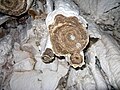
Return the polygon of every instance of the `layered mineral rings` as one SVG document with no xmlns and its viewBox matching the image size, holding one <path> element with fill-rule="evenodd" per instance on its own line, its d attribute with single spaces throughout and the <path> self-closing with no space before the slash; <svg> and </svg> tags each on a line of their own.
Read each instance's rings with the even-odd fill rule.
<svg viewBox="0 0 120 90">
<path fill-rule="evenodd" d="M 80 55 L 80 51 L 81 53 L 86 46 L 87 46 L 89 39 L 89 37 L 85 27 L 84 28 L 80 22 L 79 22 L 78 18 L 74 17 L 76 16 L 66 17 L 60 14 L 58 14 L 55 18 L 54 23 L 51 25 L 49 25 L 50 40 L 51 40 L 53 50 L 55 53 L 55 54 L 60 56 L 61 55 L 65 56 L 66 55 L 70 54 L 71 55 L 70 57 L 71 61 L 73 64 L 77 64 L 77 65 L 81 63 L 82 61 L 83 63 L 83 60 L 84 56 Z"/>
</svg>

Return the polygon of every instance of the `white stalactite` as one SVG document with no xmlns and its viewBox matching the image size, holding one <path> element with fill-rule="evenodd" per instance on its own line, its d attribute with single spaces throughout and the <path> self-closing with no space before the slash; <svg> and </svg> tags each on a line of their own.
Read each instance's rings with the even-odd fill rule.
<svg viewBox="0 0 120 90">
<path fill-rule="evenodd" d="M 55 17 L 58 15 L 62 15 L 66 17 L 75 17 L 79 20 L 78 21 L 83 27 L 84 28 L 86 29 L 87 25 L 87 23 L 85 19 L 79 15 L 79 9 L 75 3 L 71 0 L 54 0 L 54 3 L 55 7 L 54 5 L 55 10 L 54 11 L 49 13 L 46 19 L 46 23 L 48 31 L 49 31 L 49 26 L 55 23 Z M 51 44 L 50 35 L 48 35 L 48 41 L 46 47 L 47 48 L 51 48 L 54 52 L 53 46 Z M 79 67 L 81 67 L 84 63 L 84 56 L 82 52 L 81 50 L 79 54 L 82 56 L 83 61 Z M 75 67 L 75 68 L 79 66 L 75 64 L 75 66 L 73 63 L 73 67 Z M 88 43 L 88 38 L 87 41 Z"/>
</svg>

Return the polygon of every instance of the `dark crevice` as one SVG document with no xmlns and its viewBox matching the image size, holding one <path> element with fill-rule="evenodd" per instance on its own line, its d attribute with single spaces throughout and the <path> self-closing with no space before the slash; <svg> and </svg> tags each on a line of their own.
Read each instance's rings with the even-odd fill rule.
<svg viewBox="0 0 120 90">
<path fill-rule="evenodd" d="M 119 7 L 120 7 L 120 4 L 118 2 L 119 5 L 114 7 L 109 10 L 108 10 L 103 13 L 108 13 L 108 12 L 113 10 Z"/>
</svg>

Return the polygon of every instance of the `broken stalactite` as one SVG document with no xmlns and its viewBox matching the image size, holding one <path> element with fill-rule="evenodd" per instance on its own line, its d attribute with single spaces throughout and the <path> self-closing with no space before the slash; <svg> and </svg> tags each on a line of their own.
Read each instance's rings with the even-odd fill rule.
<svg viewBox="0 0 120 90">
<path fill-rule="evenodd" d="M 88 44 L 88 40 L 89 40 L 88 34 L 85 27 L 83 27 L 83 25 L 79 22 L 77 17 L 73 16 L 69 17 L 66 17 L 61 14 L 57 14 L 59 15 L 56 15 L 54 20 L 55 22 L 53 24 L 49 25 L 49 28 L 50 38 L 53 50 L 55 53 L 55 54 L 59 56 L 62 55 L 64 56 L 69 54 L 70 56 L 71 54 L 70 60 L 71 58 L 71 63 L 75 64 L 77 64 L 72 66 L 75 67 L 75 68 L 85 60 L 81 60 L 85 58 L 81 55 L 80 56 L 80 52 L 82 52 L 82 51 L 86 46 Z M 76 54 L 78 55 L 76 58 Z"/>
<path fill-rule="evenodd" d="M 0 12 L 4 13 L 5 14 L 16 16 L 18 16 L 26 12 L 31 5 L 33 1 L 34 0 L 11 0 L 13 1 L 9 0 L 0 0 Z"/>
</svg>

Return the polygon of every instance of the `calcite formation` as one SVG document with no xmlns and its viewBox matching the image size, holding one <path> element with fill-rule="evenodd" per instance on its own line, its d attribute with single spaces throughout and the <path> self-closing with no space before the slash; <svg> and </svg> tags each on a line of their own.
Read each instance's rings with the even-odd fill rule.
<svg viewBox="0 0 120 90">
<path fill-rule="evenodd" d="M 32 2 L 33 0 L 0 0 L 0 46 L 0 90 L 62 90 L 120 90 L 120 46 L 116 42 L 110 35 L 102 31 L 104 30 L 110 30 L 114 31 L 119 25 L 119 2 L 114 0 L 34 0 L 34 4 Z M 29 10 L 30 3 L 32 3 L 32 7 Z M 114 17 L 110 17 L 112 13 Z M 28 9 L 28 13 L 24 13 L 27 11 Z M 20 16 L 18 17 L 12 17 L 14 16 Z M 100 27 L 104 25 L 106 27 Z M 77 2 L 77 4 L 74 3 Z"/>
<path fill-rule="evenodd" d="M 64 16 L 60 14 L 59 14 L 57 15 L 56 16 L 54 21 L 56 21 L 51 25 L 49 25 L 49 29 L 51 44 L 52 42 L 52 47 L 56 55 L 62 56 L 62 55 L 64 56 L 70 54 L 71 56 L 71 62 L 74 64 L 78 64 L 78 65 L 83 62 L 83 56 L 79 54 L 81 53 L 80 52 L 85 48 L 88 43 L 88 38 L 89 40 L 88 32 L 87 34 L 86 28 L 85 28 L 79 23 L 77 18 L 75 16 L 67 17 Z"/>
<path fill-rule="evenodd" d="M 55 21 L 54 25 L 49 25 L 49 29 L 51 40 L 53 47 L 54 50 L 56 54 L 60 55 L 67 54 L 71 54 L 76 51 L 77 52 L 79 52 L 83 50 L 86 46 L 88 42 L 88 35 L 84 27 L 79 23 L 77 18 L 75 17 L 66 17 L 62 15 L 58 15 L 55 17 Z"/>
<path fill-rule="evenodd" d="M 9 0 L 0 0 L 0 12 L 4 13 L 5 14 L 13 15 L 14 16 L 18 16 L 24 13 L 28 10 L 31 5 L 33 1 L 34 0 L 11 0 L 13 1 Z"/>
<path fill-rule="evenodd" d="M 46 48 L 51 48 L 55 54 L 55 55 L 60 56 L 65 56 L 69 57 L 70 61 L 69 60 L 70 65 L 74 67 L 74 68 L 81 67 L 84 63 L 84 56 L 83 51 L 84 49 L 87 45 L 89 41 L 89 36 L 87 30 L 87 23 L 85 19 L 79 15 L 79 12 L 77 6 L 71 0 L 65 1 L 67 0 L 60 0 L 58 1 L 54 1 L 55 5 L 55 10 L 54 10 L 48 14 L 47 19 L 46 17 L 46 22 L 47 28 L 49 32 L 48 39 L 48 45 L 47 43 Z"/>
<path fill-rule="evenodd" d="M 43 54 L 42 58 L 43 60 L 43 62 L 48 63 L 52 61 L 53 61 L 54 57 L 55 59 L 53 51 L 49 48 L 47 48 Z"/>
</svg>

